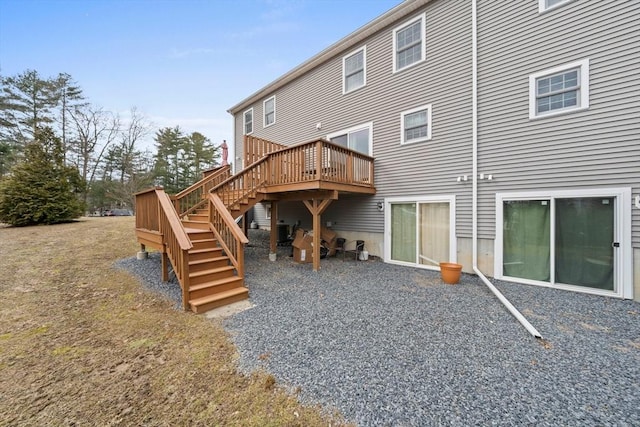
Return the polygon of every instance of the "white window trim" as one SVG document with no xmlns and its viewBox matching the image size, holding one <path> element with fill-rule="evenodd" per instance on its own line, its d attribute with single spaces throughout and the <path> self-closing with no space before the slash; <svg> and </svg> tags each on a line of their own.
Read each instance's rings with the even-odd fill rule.
<svg viewBox="0 0 640 427">
<path fill-rule="evenodd" d="M 401 130 L 400 128 L 401 136 L 401 145 L 408 145 L 421 142 L 427 141 L 432 139 L 432 104 L 427 104 L 401 113 Z M 415 139 L 408 141 L 405 140 L 405 128 L 404 124 L 405 120 L 405 116 L 423 110 L 427 110 L 427 136 L 425 137 Z"/>
<path fill-rule="evenodd" d="M 551 6 L 547 6 L 546 4 L 546 0 L 538 0 L 539 9 L 539 13 L 543 13 L 554 10 L 567 4 L 573 1 L 575 0 L 565 0 L 557 4 Z"/>
<path fill-rule="evenodd" d="M 410 20 L 405 22 L 401 25 L 393 29 L 392 33 L 393 43 L 393 69 L 392 73 L 396 73 L 405 70 L 421 63 L 426 60 L 426 34 L 425 15 L 424 13 Z M 413 24 L 418 21 L 421 21 L 421 48 L 422 56 L 421 60 L 417 61 L 402 68 L 398 69 L 397 66 L 397 57 L 396 53 L 397 41 L 397 32 Z"/>
<path fill-rule="evenodd" d="M 263 128 L 266 128 L 271 126 L 275 124 L 276 122 L 276 96 L 274 95 L 263 101 Z M 273 107 L 274 105 L 273 111 L 273 115 L 274 119 L 272 123 L 268 124 L 266 124 L 266 104 L 269 100 L 273 99 Z"/>
<path fill-rule="evenodd" d="M 271 214 L 272 210 L 271 205 L 267 205 L 266 207 L 265 205 L 265 219 L 271 220 Z"/>
<path fill-rule="evenodd" d="M 589 59 L 584 59 L 535 73 L 529 76 L 529 119 L 538 119 L 587 110 L 589 107 L 589 95 L 590 91 L 589 84 Z M 536 113 L 536 83 L 537 79 L 547 76 L 567 71 L 574 68 L 579 68 L 580 89 L 579 90 L 579 106 L 542 113 Z"/>
<path fill-rule="evenodd" d="M 385 214 L 384 223 L 384 239 L 383 258 L 386 263 L 402 265 L 432 270 L 439 271 L 439 266 L 432 266 L 415 263 L 410 263 L 391 259 L 391 204 L 396 203 L 449 203 L 450 210 L 449 223 L 450 228 L 449 257 L 449 262 L 457 263 L 457 257 L 456 220 L 456 195 L 437 195 L 435 196 L 405 196 L 384 198 L 384 210 Z"/>
<path fill-rule="evenodd" d="M 369 122 L 356 126 L 350 127 L 350 128 L 331 133 L 326 135 L 326 139 L 330 141 L 332 137 L 333 138 L 353 132 L 367 128 L 369 131 L 369 152 L 368 156 L 373 157 L 373 122 Z"/>
<path fill-rule="evenodd" d="M 343 90 L 343 94 L 351 93 L 367 85 L 367 76 L 366 45 L 353 51 L 346 55 L 342 59 L 342 72 Z M 361 50 L 363 53 L 363 84 L 357 87 L 347 91 L 346 84 L 346 77 L 345 68 L 346 60 L 350 57 L 360 52 Z"/>
<path fill-rule="evenodd" d="M 253 108 L 251 108 L 243 112 L 243 134 L 244 134 L 248 135 L 253 133 L 254 128 L 255 118 Z M 251 132 L 245 133 L 246 131 L 246 114 L 251 111 L 251 115 L 252 119 L 251 123 L 252 129 L 251 127 Z"/>
<path fill-rule="evenodd" d="M 496 229 L 494 247 L 494 277 L 499 280 L 540 286 L 592 294 L 630 299 L 633 299 L 633 280 L 632 276 L 633 256 L 631 241 L 631 196 L 632 192 L 630 187 L 620 187 L 618 188 L 598 188 L 567 190 L 548 190 L 520 192 L 496 193 Z M 614 271 L 616 289 L 609 291 L 579 286 L 555 284 L 527 279 L 509 277 L 503 275 L 503 222 L 504 218 L 503 205 L 504 201 L 515 200 L 525 200 L 565 198 L 574 198 L 576 197 L 616 197 L 615 218 L 616 230 L 614 239 L 621 244 L 618 250 L 618 261 Z"/>
</svg>

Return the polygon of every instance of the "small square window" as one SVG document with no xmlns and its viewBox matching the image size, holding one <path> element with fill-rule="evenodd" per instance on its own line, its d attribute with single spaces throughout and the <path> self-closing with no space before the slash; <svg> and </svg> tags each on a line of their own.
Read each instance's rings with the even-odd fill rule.
<svg viewBox="0 0 640 427">
<path fill-rule="evenodd" d="M 264 117 L 263 127 L 267 127 L 275 123 L 276 118 L 275 105 L 275 96 L 273 96 L 264 101 L 263 105 Z"/>
<path fill-rule="evenodd" d="M 366 47 L 363 47 L 355 52 L 343 57 L 343 95 L 366 85 Z"/>
<path fill-rule="evenodd" d="M 401 113 L 401 144 L 413 143 L 430 140 L 432 136 L 432 108 L 430 104 Z"/>
<path fill-rule="evenodd" d="M 394 52 L 393 61 L 393 71 L 396 72 L 420 62 L 424 60 L 425 46 L 425 23 L 424 14 L 420 16 L 400 27 L 393 30 L 393 48 Z"/>
<path fill-rule="evenodd" d="M 243 120 L 244 134 L 248 135 L 252 133 L 253 131 L 253 108 L 250 109 L 244 112 L 243 116 Z"/>
<path fill-rule="evenodd" d="M 589 107 L 589 60 L 583 60 L 534 74 L 529 76 L 530 106 L 530 118 L 536 118 L 586 109 Z"/>
</svg>

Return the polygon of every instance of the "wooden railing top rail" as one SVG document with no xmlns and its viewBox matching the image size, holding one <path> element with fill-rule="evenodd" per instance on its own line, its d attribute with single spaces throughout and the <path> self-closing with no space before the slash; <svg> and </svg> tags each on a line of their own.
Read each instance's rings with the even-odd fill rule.
<svg viewBox="0 0 640 427">
<path fill-rule="evenodd" d="M 174 195 L 173 198 L 179 199 L 190 193 L 196 189 L 204 185 L 208 182 L 210 182 L 214 180 L 222 174 L 229 170 L 231 166 L 227 165 L 219 168 L 212 173 L 209 174 L 205 177 L 199 181 L 193 184 L 187 188 Z"/>
<path fill-rule="evenodd" d="M 209 200 L 215 207 L 219 212 L 223 220 L 229 228 L 233 235 L 236 240 L 240 241 L 240 243 L 246 244 L 250 241 L 248 239 L 231 215 L 218 195 L 210 192 L 207 196 Z"/>
<path fill-rule="evenodd" d="M 260 164 L 268 161 L 269 157 L 264 157 L 257 161 L 249 167 L 244 169 L 236 174 L 231 176 L 209 190 L 209 193 L 215 193 L 218 189 L 222 188 L 226 185 L 233 182 L 238 180 L 244 175 L 250 173 L 253 167 L 255 167 Z"/>
<path fill-rule="evenodd" d="M 157 187 L 152 187 L 138 192 L 133 194 L 135 196 L 137 196 L 152 192 L 153 192 L 159 189 L 161 190 L 164 188 L 160 186 L 155 186 Z"/>
<path fill-rule="evenodd" d="M 166 193 L 161 189 L 155 189 L 159 204 L 166 216 L 170 226 L 176 238 L 178 244 L 182 250 L 187 250 L 192 248 L 192 244 L 185 230 L 182 222 L 178 216 L 171 201 Z"/>
<path fill-rule="evenodd" d="M 215 173 L 219 170 L 226 167 L 230 167 L 230 165 L 221 165 L 223 166 L 219 166 L 203 171 L 202 173 L 202 177 L 203 179 L 214 173 Z"/>
<path fill-rule="evenodd" d="M 352 156 L 368 160 L 372 162 L 375 160 L 374 157 L 368 155 L 348 148 L 331 142 L 324 139 L 318 139 L 305 142 L 294 145 L 286 147 L 289 148 L 298 148 L 307 145 L 314 145 L 318 143 L 322 143 L 323 147 L 332 148 L 341 151 L 349 151 Z"/>
</svg>

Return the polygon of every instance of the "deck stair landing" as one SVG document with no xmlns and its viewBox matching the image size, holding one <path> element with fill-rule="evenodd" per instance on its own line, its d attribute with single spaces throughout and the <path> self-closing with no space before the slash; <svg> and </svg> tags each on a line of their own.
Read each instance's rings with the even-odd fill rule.
<svg viewBox="0 0 640 427">
<path fill-rule="evenodd" d="M 213 233 L 209 228 L 208 217 L 206 210 L 199 210 L 182 221 L 193 247 L 188 251 L 189 255 L 188 271 L 189 279 L 189 295 L 188 299 L 189 307 L 196 313 L 202 313 L 209 310 L 248 298 L 248 290 L 244 285 L 243 277 L 238 276 L 234 267 L 219 245 Z"/>
</svg>

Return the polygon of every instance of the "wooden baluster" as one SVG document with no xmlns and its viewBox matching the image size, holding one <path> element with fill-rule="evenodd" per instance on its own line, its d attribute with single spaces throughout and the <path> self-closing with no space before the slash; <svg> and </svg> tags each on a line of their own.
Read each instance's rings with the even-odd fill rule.
<svg viewBox="0 0 640 427">
<path fill-rule="evenodd" d="M 316 171 L 315 178 L 316 180 L 320 180 L 322 175 L 323 158 L 322 142 L 317 140 L 316 145 Z"/>
</svg>

